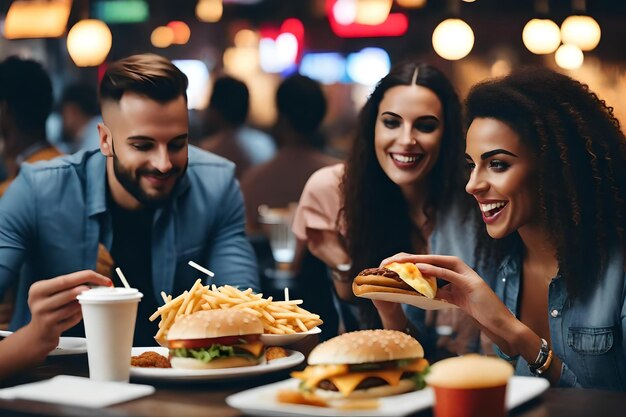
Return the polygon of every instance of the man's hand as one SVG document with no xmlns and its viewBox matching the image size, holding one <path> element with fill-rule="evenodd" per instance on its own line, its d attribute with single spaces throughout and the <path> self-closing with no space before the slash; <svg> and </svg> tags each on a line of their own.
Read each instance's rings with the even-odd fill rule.
<svg viewBox="0 0 626 417">
<path fill-rule="evenodd" d="M 28 303 L 30 308 L 32 317 L 31 321 L 24 330 L 28 332 L 33 344 L 39 345 L 46 354 L 57 346 L 61 333 L 79 323 L 82 318 L 81 309 L 76 297 L 84 291 L 89 289 L 88 285 L 99 286 L 113 286 L 110 279 L 91 270 L 85 270 L 45 280 L 36 282 L 30 287 Z"/>
<path fill-rule="evenodd" d="M 93 271 L 87 270 L 36 282 L 30 286 L 28 302 L 32 317 L 31 322 L 0 342 L 0 380 L 7 376 L 17 373 L 26 368 L 31 367 L 43 361 L 48 354 L 58 345 L 61 333 L 77 324 L 82 318 L 80 306 L 76 298 L 81 292 L 89 289 L 89 285 L 100 286 L 112 286 L 111 280 Z"/>
</svg>

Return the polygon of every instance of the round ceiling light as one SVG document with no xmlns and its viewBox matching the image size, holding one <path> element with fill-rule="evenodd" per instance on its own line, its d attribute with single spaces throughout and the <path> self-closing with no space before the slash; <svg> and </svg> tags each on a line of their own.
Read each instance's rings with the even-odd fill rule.
<svg viewBox="0 0 626 417">
<path fill-rule="evenodd" d="M 535 18 L 530 20 L 524 27 L 522 35 L 523 42 L 527 49 L 533 53 L 538 54 L 548 54 L 556 51 L 560 44 L 561 40 L 559 27 L 555 22 L 549 19 L 539 19 Z"/>
<path fill-rule="evenodd" d="M 564 44 L 573 44 L 577 46 L 583 51 L 592 51 L 598 44 L 601 37 L 601 30 L 597 21 L 590 16 L 584 15 L 573 15 L 566 18 L 561 25 L 561 35 Z"/>
<path fill-rule="evenodd" d="M 460 19 L 454 18 L 443 20 L 433 31 L 432 40 L 433 47 L 437 54 L 448 60 L 457 60 L 462 58 L 469 54 L 473 47 L 474 41 L 474 35 L 472 29 L 467 23 Z"/>
</svg>

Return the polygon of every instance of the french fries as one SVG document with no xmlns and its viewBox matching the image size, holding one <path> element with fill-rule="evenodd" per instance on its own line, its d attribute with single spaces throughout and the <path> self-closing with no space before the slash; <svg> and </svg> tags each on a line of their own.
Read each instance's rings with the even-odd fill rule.
<svg viewBox="0 0 626 417">
<path fill-rule="evenodd" d="M 161 291 L 161 295 L 165 304 L 157 309 L 148 320 L 153 321 L 160 317 L 159 329 L 154 339 L 161 340 L 165 339 L 170 327 L 179 317 L 192 314 L 201 310 L 237 308 L 250 313 L 258 317 L 262 321 L 265 333 L 274 334 L 292 334 L 307 331 L 323 323 L 319 316 L 299 307 L 303 300 L 275 301 L 270 297 L 264 299 L 262 294 L 254 294 L 251 288 L 243 291 L 228 285 L 218 287 L 214 284 L 210 286 L 203 286 L 199 278 L 190 289 L 179 296 L 175 298 Z"/>
</svg>

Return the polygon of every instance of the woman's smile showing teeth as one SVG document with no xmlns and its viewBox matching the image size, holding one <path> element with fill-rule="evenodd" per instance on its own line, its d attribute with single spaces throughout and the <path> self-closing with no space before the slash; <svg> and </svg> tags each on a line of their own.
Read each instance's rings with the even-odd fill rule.
<svg viewBox="0 0 626 417">
<path fill-rule="evenodd" d="M 484 221 L 490 223 L 496 220 L 497 215 L 501 212 L 508 203 L 508 201 L 495 201 L 493 202 L 489 202 L 479 203 L 482 214 Z"/>
<path fill-rule="evenodd" d="M 422 155 L 418 154 L 398 153 L 389 153 L 390 156 L 395 165 L 401 168 L 411 168 L 415 166 L 422 159 Z"/>
</svg>

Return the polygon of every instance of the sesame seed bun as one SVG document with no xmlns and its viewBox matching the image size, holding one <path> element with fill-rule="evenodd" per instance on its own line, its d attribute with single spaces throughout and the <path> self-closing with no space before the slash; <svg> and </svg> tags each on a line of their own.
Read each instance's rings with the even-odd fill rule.
<svg viewBox="0 0 626 417">
<path fill-rule="evenodd" d="M 234 309 L 211 310 L 201 311 L 177 319 L 170 329 L 167 336 L 167 340 L 178 340 L 201 339 L 222 337 L 259 334 L 263 334 L 263 324 L 258 318 L 250 313 Z"/>
<path fill-rule="evenodd" d="M 419 342 L 407 334 L 393 330 L 363 330 L 342 334 L 323 343 L 314 348 L 309 355 L 308 362 L 311 365 L 342 364 L 359 364 L 371 362 L 380 362 L 403 359 L 421 358 L 425 355 L 423 348 Z"/>
<path fill-rule="evenodd" d="M 482 356 L 474 354 L 470 354 L 460 357 L 455 357 L 446 359 L 438 362 L 431 366 L 429 374 L 426 376 L 426 380 L 429 385 L 445 388 L 453 388 L 470 389 L 495 387 L 505 385 L 509 379 L 513 374 L 514 370 L 510 363 L 498 358 Z"/>
</svg>

